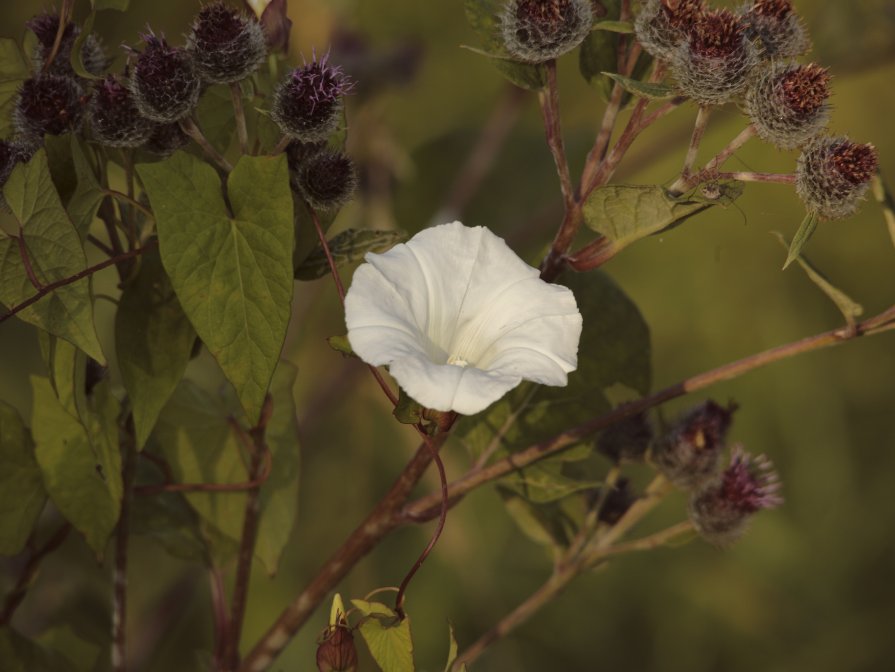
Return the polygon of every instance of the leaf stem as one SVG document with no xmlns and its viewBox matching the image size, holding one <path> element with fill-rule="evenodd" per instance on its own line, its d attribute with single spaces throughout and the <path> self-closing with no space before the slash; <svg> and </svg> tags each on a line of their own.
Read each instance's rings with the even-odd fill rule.
<svg viewBox="0 0 895 672">
<path fill-rule="evenodd" d="M 229 85 L 234 112 L 238 140 L 242 154 L 244 155 L 249 153 L 249 146 L 245 112 L 242 100 L 242 93 L 238 82 L 233 82 Z"/>
<path fill-rule="evenodd" d="M 40 563 L 63 543 L 71 530 L 70 524 L 66 522 L 59 527 L 43 546 L 31 552 L 12 589 L 6 596 L 0 616 L 0 626 L 8 626 L 15 612 L 23 600 L 39 569 Z"/>
<path fill-rule="evenodd" d="M 233 167 L 225 157 L 219 153 L 207 139 L 199 127 L 191 117 L 186 117 L 180 121 L 181 129 L 196 142 L 203 151 L 224 173 L 228 173 L 232 171 Z"/>
<path fill-rule="evenodd" d="M 0 316 L 0 324 L 23 310 L 29 307 L 55 290 L 78 281 L 110 266 L 118 264 L 123 261 L 133 258 L 157 246 L 157 241 L 150 240 L 142 247 L 118 255 L 103 261 L 76 274 L 59 280 L 46 285 L 34 295 L 9 309 L 7 313 Z"/>
<path fill-rule="evenodd" d="M 239 646 L 247 603 L 252 564 L 257 536 L 260 507 L 260 483 L 248 492 L 245 506 L 242 533 L 238 556 L 236 574 L 231 605 L 229 628 L 225 659 L 228 663 L 228 669 L 235 669 L 239 663 Z M 267 395 L 258 424 L 247 432 L 239 428 L 241 437 L 245 445 L 251 448 L 251 463 L 249 475 L 252 480 L 256 480 L 262 471 L 265 456 L 270 454 L 265 439 L 266 428 L 272 414 L 272 400 Z"/>
<path fill-rule="evenodd" d="M 721 165 L 756 134 L 755 126 L 750 124 L 742 131 L 723 149 L 698 172 L 687 176 L 682 175 L 669 189 L 669 193 L 674 196 L 680 195 L 700 183 L 715 176 Z"/>
<path fill-rule="evenodd" d="M 683 167 L 681 171 L 679 180 L 684 181 L 690 178 L 698 156 L 698 151 L 706 130 L 711 111 L 710 106 L 699 106 L 698 111 Z"/>
<path fill-rule="evenodd" d="M 130 515 L 136 466 L 136 448 L 134 443 L 132 416 L 128 416 L 121 447 L 124 459 L 122 474 L 123 491 L 119 518 L 115 534 L 115 561 L 113 573 L 113 602 L 112 625 L 111 668 L 113 672 L 125 672 L 127 668 L 127 589 L 128 547 L 130 528 Z"/>
</svg>

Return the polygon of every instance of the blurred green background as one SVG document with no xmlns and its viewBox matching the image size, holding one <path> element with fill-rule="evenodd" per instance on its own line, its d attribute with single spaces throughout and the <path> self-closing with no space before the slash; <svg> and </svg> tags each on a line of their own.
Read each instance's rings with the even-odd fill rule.
<svg viewBox="0 0 895 672">
<path fill-rule="evenodd" d="M 731 438 L 772 457 L 784 481 L 785 506 L 757 517 L 751 532 L 734 548 L 721 552 L 699 542 L 625 558 L 586 578 L 483 657 L 474 670 L 631 670 L 707 672 L 717 670 L 882 670 L 891 666 L 895 620 L 895 398 L 895 334 L 888 333 L 775 365 L 712 389 L 712 397 L 741 404 Z M 413 231 L 434 222 L 482 126 L 508 89 L 488 61 L 457 46 L 475 42 L 459 0 L 290 0 L 293 61 L 326 51 L 334 33 L 356 32 L 365 44 L 353 67 L 367 67 L 370 81 L 349 104 L 349 149 L 364 166 L 364 199 L 342 212 L 335 228 L 395 226 Z M 784 252 L 769 230 L 792 236 L 802 217 L 801 205 L 790 187 L 751 184 L 735 207 L 702 215 L 670 233 L 644 240 L 607 265 L 606 269 L 637 302 L 652 329 L 655 388 L 736 358 L 840 325 L 838 312 L 795 267 L 781 273 Z M 323 338 L 345 331 L 329 279 L 297 286 L 293 321 L 284 355 L 300 369 L 296 390 L 303 456 L 299 522 L 276 577 L 254 576 L 244 643 L 252 644 L 384 491 L 415 445 L 413 433 L 395 422 L 361 366 L 330 351 Z M 409 601 L 419 670 L 442 670 L 447 648 L 447 619 L 454 621 L 462 649 L 538 586 L 550 572 L 549 556 L 519 533 L 491 488 L 476 493 L 451 512 L 445 535 L 412 586 Z M 878 146 L 883 173 L 895 177 L 895 87 L 895 1 L 822 2 L 796 1 L 816 40 L 814 59 L 831 68 L 834 88 L 832 129 Z M 203 571 L 172 560 L 146 539 L 135 539 L 132 557 L 131 644 L 135 670 L 200 670 L 194 652 L 207 647 L 211 636 L 207 581 Z M 560 219 L 558 188 L 533 95 L 528 95 L 493 172 L 460 215 L 464 222 L 497 230 L 534 263 Z M 108 567 L 98 567 L 79 540 L 70 538 L 41 574 L 14 623 L 21 631 L 49 640 L 89 667 L 106 632 Z M 876 203 L 870 202 L 852 219 L 820 226 L 807 255 L 872 315 L 895 302 L 895 252 Z M 636 141 L 616 180 L 668 184 L 680 167 L 696 109 L 686 105 Z M 199 3 L 192 0 L 132 0 L 129 13 L 104 12 L 96 23 L 107 45 L 132 44 L 147 22 L 177 43 Z M 339 590 L 351 598 L 399 581 L 427 540 L 430 527 L 400 530 L 355 569 Z M 603 101 L 578 75 L 574 54 L 560 63 L 561 98 L 567 143 L 576 173 L 598 127 Z M 29 415 L 28 374 L 43 371 L 34 331 L 20 322 L 0 325 L 0 396 Z M 274 670 L 313 670 L 314 638 L 325 625 L 327 603 L 280 659 Z M 789 172 L 796 157 L 753 140 L 729 164 L 744 169 Z M 738 132 L 745 122 L 734 108 L 713 116 L 704 146 L 707 158 Z M 1 34 L 20 37 L 24 20 L 49 6 L 46 1 L 0 4 Z M 418 58 L 418 69 L 393 67 L 389 76 L 406 81 L 380 87 L 374 65 Z M 449 476 L 459 476 L 469 462 L 458 446 L 445 451 Z M 652 524 L 683 518 L 684 500 L 673 499 Z M 668 404 L 666 418 L 704 397 Z M 102 301 L 98 320 L 107 332 L 111 311 Z M 438 487 L 431 473 L 420 492 Z"/>
</svg>

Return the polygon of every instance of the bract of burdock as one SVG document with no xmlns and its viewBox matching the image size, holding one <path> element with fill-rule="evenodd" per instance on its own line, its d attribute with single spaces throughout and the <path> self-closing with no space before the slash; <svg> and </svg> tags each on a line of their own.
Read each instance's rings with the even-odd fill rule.
<svg viewBox="0 0 895 672">
<path fill-rule="evenodd" d="M 566 386 L 568 373 L 576 369 L 582 321 L 574 295 L 568 288 L 542 281 L 537 270 L 520 259 L 503 240 L 484 227 L 467 227 L 458 221 L 423 230 L 409 241 L 381 254 L 367 253 L 365 262 L 356 271 L 344 305 L 349 342 L 357 355 L 372 366 L 386 365 L 405 393 L 428 409 L 471 415 L 485 409 L 525 379 L 551 386 Z"/>
</svg>

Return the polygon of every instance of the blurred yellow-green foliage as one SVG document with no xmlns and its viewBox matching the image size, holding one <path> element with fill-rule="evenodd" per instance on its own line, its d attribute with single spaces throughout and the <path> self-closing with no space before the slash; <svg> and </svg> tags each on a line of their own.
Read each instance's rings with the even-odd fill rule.
<svg viewBox="0 0 895 672">
<path fill-rule="evenodd" d="M 584 579 L 474 665 L 475 670 L 844 671 L 889 669 L 895 614 L 895 334 L 890 333 L 776 364 L 710 390 L 715 399 L 740 403 L 732 438 L 772 457 L 784 481 L 785 506 L 757 517 L 751 532 L 733 549 L 721 552 L 699 542 L 625 558 Z M 350 150 L 370 168 L 365 201 L 344 211 L 335 226 L 396 226 L 412 231 L 432 223 L 482 125 L 506 87 L 488 61 L 458 46 L 474 42 L 459 0 L 290 0 L 292 60 L 326 52 L 333 30 L 356 30 L 381 52 L 409 42 L 422 48 L 421 66 L 410 84 L 355 98 L 348 107 Z M 643 240 L 606 267 L 638 304 L 652 329 L 655 388 L 739 357 L 840 325 L 840 315 L 795 266 L 781 273 L 784 252 L 769 231 L 792 235 L 802 218 L 801 205 L 790 187 L 751 184 L 733 209 L 711 211 L 664 235 Z M 345 331 L 329 279 L 298 286 L 285 356 L 300 368 L 297 396 L 303 456 L 299 522 L 276 578 L 255 574 L 243 643 L 250 646 L 377 499 L 413 449 L 414 434 L 396 423 L 360 365 L 330 351 L 323 338 Z M 407 607 L 413 621 L 419 670 L 443 669 L 449 619 L 455 623 L 462 648 L 537 587 L 550 571 L 550 558 L 518 532 L 492 490 L 474 493 L 451 513 L 445 535 L 411 588 Z M 826 2 L 796 0 L 816 39 L 815 57 L 833 73 L 833 130 L 879 147 L 882 171 L 895 179 L 895 59 L 895 1 Z M 131 640 L 134 670 L 199 670 L 193 651 L 209 645 L 211 626 L 206 576 L 199 570 L 171 560 L 145 538 L 133 542 Z M 495 168 L 461 216 L 466 224 L 493 227 L 534 262 L 560 219 L 558 186 L 533 96 L 529 96 Z M 84 545 L 72 537 L 44 569 L 15 622 L 23 632 L 42 636 L 88 665 L 98 651 L 75 636 L 100 637 L 109 614 L 104 585 L 110 571 L 91 562 Z M 895 302 L 895 251 L 876 203 L 868 202 L 857 217 L 820 226 L 806 254 L 872 315 Z M 695 110 L 687 105 L 637 140 L 617 180 L 667 184 L 679 169 Z M 147 23 L 177 42 L 199 3 L 194 0 L 132 0 L 131 12 L 102 14 L 96 24 L 107 46 L 133 42 Z M 398 531 L 356 568 L 339 590 L 351 598 L 399 581 L 428 538 L 430 526 Z M 570 153 L 577 169 L 599 123 L 603 102 L 579 77 L 574 55 L 560 63 L 561 103 Z M 20 322 L 0 325 L 0 396 L 29 414 L 28 374 L 42 369 L 34 331 Z M 289 647 L 274 670 L 312 670 L 315 637 L 325 625 L 328 603 Z M 751 170 L 789 171 L 796 157 L 753 140 L 731 163 Z M 49 5 L 45 0 L 0 4 L 0 33 L 19 37 L 25 19 Z M 704 146 L 708 157 L 744 125 L 736 109 L 714 115 Z M 449 475 L 460 475 L 468 460 L 456 445 L 446 450 Z M 684 500 L 675 498 L 657 517 L 671 523 L 683 516 Z M 109 338 L 111 310 L 101 302 L 98 317 Z M 686 399 L 663 409 L 667 417 L 699 399 Z M 393 187 L 394 203 L 380 195 Z M 437 487 L 432 474 L 421 488 Z M 108 277 L 99 287 L 115 291 Z"/>
</svg>

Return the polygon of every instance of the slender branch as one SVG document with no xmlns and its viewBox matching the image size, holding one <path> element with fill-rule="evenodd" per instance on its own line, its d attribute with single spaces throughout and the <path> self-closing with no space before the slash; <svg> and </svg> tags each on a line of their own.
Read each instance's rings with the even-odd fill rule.
<svg viewBox="0 0 895 672">
<path fill-rule="evenodd" d="M 14 614 L 26 595 L 28 589 L 38 572 L 41 562 L 64 542 L 71 529 L 70 523 L 64 523 L 50 538 L 43 546 L 31 552 L 14 586 L 5 599 L 2 611 L 0 611 L 0 626 L 5 626 L 9 624 Z"/>
<path fill-rule="evenodd" d="M 559 103 L 559 95 L 555 59 L 551 59 L 545 63 L 547 78 L 546 88 L 538 92 L 538 97 L 546 135 L 547 143 L 553 157 L 559 178 L 564 202 L 568 208 L 574 200 L 574 195 L 568 162 L 566 157 L 562 133 Z"/>
<path fill-rule="evenodd" d="M 780 174 L 756 172 L 742 172 L 725 172 L 715 173 L 715 178 L 748 182 L 774 183 L 792 185 L 795 183 L 796 176 L 793 174 Z"/>
<path fill-rule="evenodd" d="M 8 312 L 0 317 L 0 324 L 27 308 L 57 289 L 78 281 L 108 267 L 137 256 L 157 245 L 156 241 L 149 241 L 142 247 L 113 257 L 88 268 L 76 274 L 46 285 L 38 292 L 24 301 L 10 308 Z"/>
<path fill-rule="evenodd" d="M 242 101 L 242 93 L 238 82 L 232 82 L 230 86 L 231 97 L 233 106 L 238 140 L 242 154 L 248 154 L 249 150 L 248 135 L 244 107 Z"/>
<path fill-rule="evenodd" d="M 672 526 L 642 538 L 611 546 L 594 554 L 593 558 L 588 558 L 588 563 L 593 564 L 608 557 L 633 552 L 653 550 L 665 545 L 686 534 L 695 531 L 692 521 L 686 520 Z"/>
<path fill-rule="evenodd" d="M 114 256 L 114 253 L 110 247 L 106 245 L 101 241 L 91 234 L 88 234 L 86 240 L 92 244 L 108 256 Z"/>
<path fill-rule="evenodd" d="M 279 616 L 242 662 L 238 672 L 262 672 L 267 670 L 329 592 L 345 577 L 361 558 L 365 556 L 389 533 L 400 523 L 398 512 L 432 460 L 433 449 L 424 441 L 385 495 L 374 508 L 324 564 L 315 577 Z M 447 434 L 442 434 L 434 438 L 437 447 Z"/>
<path fill-rule="evenodd" d="M 706 130 L 711 110 L 710 106 L 699 106 L 689 146 L 685 158 L 684 164 L 680 174 L 680 179 L 685 180 L 691 177 L 698 156 L 698 152 L 703 137 Z"/>
<path fill-rule="evenodd" d="M 292 141 L 291 137 L 287 135 L 283 135 L 273 149 L 271 150 L 270 155 L 273 156 L 283 153 Z"/>
<path fill-rule="evenodd" d="M 436 224 L 452 220 L 460 215 L 476 193 L 489 173 L 501 149 L 505 143 L 519 116 L 523 103 L 527 98 L 527 92 L 515 86 L 508 84 L 482 130 L 473 148 L 451 187 L 445 200 L 434 219 Z"/>
<path fill-rule="evenodd" d="M 226 158 L 217 151 L 204 135 L 199 127 L 194 120 L 189 117 L 186 117 L 180 121 L 181 129 L 196 142 L 203 151 L 224 173 L 228 173 L 232 171 L 233 167 Z"/>
<path fill-rule="evenodd" d="M 332 255 L 325 235 L 316 212 L 307 202 L 305 205 L 310 214 L 316 230 L 320 244 L 325 254 L 341 304 L 344 306 L 345 296 L 346 293 L 336 264 Z M 368 364 L 368 367 L 382 391 L 386 395 L 394 407 L 399 402 L 397 397 L 388 385 L 382 375 L 376 367 Z"/>
<path fill-rule="evenodd" d="M 492 644 L 506 636 L 530 618 L 543 607 L 555 599 L 571 582 L 577 575 L 577 569 L 572 565 L 550 575 L 549 579 L 539 588 L 469 647 L 460 653 L 453 663 L 452 670 L 457 671 L 464 665 L 469 666 L 481 656 Z"/>
<path fill-rule="evenodd" d="M 805 338 L 758 353 L 688 378 L 646 397 L 620 406 L 608 413 L 480 469 L 471 471 L 449 485 L 449 495 L 452 506 L 472 490 L 484 484 L 498 479 L 561 451 L 611 425 L 673 399 L 740 376 L 751 371 L 796 355 L 834 346 L 864 335 L 874 334 L 883 326 L 895 321 L 895 305 L 884 312 L 850 327 L 842 327 Z M 440 498 L 430 495 L 411 503 L 401 512 L 406 522 L 419 522 L 429 520 L 438 515 Z"/>
<path fill-rule="evenodd" d="M 245 507 L 242 532 L 230 613 L 230 625 L 225 659 L 228 663 L 228 669 L 235 669 L 239 663 L 239 646 L 247 603 L 252 564 L 257 536 L 260 507 L 260 484 L 248 492 Z M 256 479 L 262 468 L 263 456 L 269 455 L 265 437 L 266 430 L 272 411 L 272 403 L 269 395 L 265 401 L 258 424 L 247 433 L 239 428 L 240 435 L 245 445 L 251 448 L 251 457 L 250 478 Z"/>
<path fill-rule="evenodd" d="M 271 473 L 272 461 L 269 451 L 265 451 L 262 456 L 262 463 L 260 471 L 250 481 L 235 483 L 167 483 L 163 484 L 138 486 L 133 489 L 136 495 L 153 495 L 165 492 L 242 492 L 257 489 L 267 481 Z"/>
<path fill-rule="evenodd" d="M 226 653 L 228 633 L 230 632 L 230 619 L 228 611 L 222 571 L 217 567 L 210 567 L 209 572 L 209 579 L 214 625 L 214 647 L 213 656 L 216 670 L 224 669 L 226 662 Z"/>
<path fill-rule="evenodd" d="M 115 535 L 115 560 L 113 576 L 113 603 L 112 626 L 111 664 L 112 672 L 125 672 L 127 668 L 127 589 L 128 547 L 130 528 L 130 515 L 136 466 L 136 448 L 134 443 L 132 415 L 126 424 L 122 440 L 122 451 L 124 458 L 122 473 L 123 492 L 120 513 Z"/>
<path fill-rule="evenodd" d="M 468 648 L 459 655 L 453 665 L 453 670 L 459 670 L 462 665 L 469 665 L 477 659 L 495 642 L 505 637 L 553 600 L 580 574 L 591 567 L 590 560 L 597 561 L 597 556 L 579 556 L 577 548 L 572 546 L 566 553 L 564 558 L 556 565 L 552 574 L 544 584 Z M 669 490 L 669 483 L 660 475 L 648 487 L 644 497 L 633 504 L 617 523 L 610 528 L 604 536 L 600 537 L 596 546 L 605 556 L 609 554 L 606 549 L 610 548 L 613 541 L 621 537 L 654 508 Z"/>
<path fill-rule="evenodd" d="M 111 189 L 105 189 L 104 193 L 128 204 L 139 210 L 149 218 L 154 219 L 154 213 L 148 208 L 133 197 L 119 191 Z"/>
<path fill-rule="evenodd" d="M 66 29 L 72 17 L 74 5 L 74 0 L 63 0 L 59 14 L 59 19 L 56 34 L 51 48 L 44 62 L 42 69 L 42 73 L 47 73 L 55 59 L 58 55 L 63 41 Z"/>
<path fill-rule="evenodd" d="M 415 575 L 419 570 L 434 548 L 440 537 L 445 527 L 449 507 L 447 479 L 444 465 L 438 453 L 439 448 L 430 441 L 425 441 L 427 446 L 431 452 L 431 456 L 437 468 L 440 481 L 441 507 L 437 527 L 426 547 L 400 584 L 398 590 L 395 603 L 395 611 L 403 621 L 404 615 L 404 604 L 407 588 Z M 447 434 L 451 426 L 458 416 L 453 413 L 443 431 Z"/>
<path fill-rule="evenodd" d="M 607 107 L 605 108 L 600 130 L 586 159 L 580 182 L 579 191 L 592 180 L 598 166 L 605 158 L 614 129 L 621 109 L 625 91 L 619 82 L 614 82 Z M 623 52 L 619 56 L 619 64 L 620 72 L 627 77 L 631 75 L 642 52 L 640 44 L 635 42 L 630 51 L 627 61 L 623 64 Z M 620 50 L 622 50 L 624 41 L 620 39 Z"/>
<path fill-rule="evenodd" d="M 743 130 L 700 171 L 687 177 L 682 175 L 668 190 L 673 195 L 679 195 L 687 191 L 694 186 L 714 177 L 721 165 L 756 134 L 755 126 L 750 124 Z"/>
</svg>

